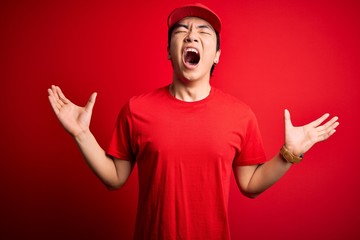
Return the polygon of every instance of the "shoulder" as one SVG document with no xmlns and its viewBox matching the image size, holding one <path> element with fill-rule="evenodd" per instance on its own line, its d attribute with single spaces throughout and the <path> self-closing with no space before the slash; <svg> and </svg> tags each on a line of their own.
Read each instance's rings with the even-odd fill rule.
<svg viewBox="0 0 360 240">
<path fill-rule="evenodd" d="M 164 97 L 167 93 L 168 86 L 164 86 L 148 92 L 139 95 L 133 96 L 134 97 L 130 98 L 130 102 L 134 102 L 134 103 L 138 102 L 147 101 Z"/>
<path fill-rule="evenodd" d="M 133 96 L 133 97 L 129 99 L 128 104 L 130 109 L 135 110 L 148 110 L 155 109 L 165 102 L 169 99 L 168 86 L 164 86 L 148 92 L 139 95 Z"/>
<path fill-rule="evenodd" d="M 229 108 L 233 111 L 238 112 L 243 112 L 241 113 L 247 112 L 252 114 L 252 110 L 249 105 L 244 102 L 238 98 L 228 93 L 222 91 L 222 90 L 215 88 L 213 88 L 214 96 L 215 103 L 220 105 L 225 108 Z"/>
</svg>

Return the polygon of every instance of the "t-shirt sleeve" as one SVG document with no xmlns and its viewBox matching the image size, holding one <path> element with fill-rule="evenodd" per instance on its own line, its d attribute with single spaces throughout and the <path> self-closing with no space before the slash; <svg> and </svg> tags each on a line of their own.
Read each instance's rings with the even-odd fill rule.
<svg viewBox="0 0 360 240">
<path fill-rule="evenodd" d="M 244 133 L 241 149 L 237 155 L 234 161 L 234 165 L 242 166 L 247 165 L 251 165 L 260 164 L 266 162 L 266 158 L 262 140 L 257 120 L 253 112 L 250 109 L 249 116 L 246 122 L 245 127 L 245 135 Z"/>
<path fill-rule="evenodd" d="M 108 148 L 106 152 L 109 155 L 122 160 L 135 161 L 135 155 L 133 152 L 131 143 L 132 137 L 132 130 L 133 130 L 131 114 L 130 109 L 130 104 L 129 102 L 124 105 L 119 113 Z"/>
</svg>

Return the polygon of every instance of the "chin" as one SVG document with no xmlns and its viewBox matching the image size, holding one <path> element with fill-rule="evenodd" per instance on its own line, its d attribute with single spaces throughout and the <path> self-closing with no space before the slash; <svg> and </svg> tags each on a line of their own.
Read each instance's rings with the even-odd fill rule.
<svg viewBox="0 0 360 240">
<path fill-rule="evenodd" d="M 181 80 L 182 78 L 183 82 L 195 82 L 201 80 L 201 78 L 198 74 L 190 73 L 185 73 L 181 75 Z"/>
<path fill-rule="evenodd" d="M 210 69 L 207 74 L 202 71 L 198 68 L 193 69 L 181 68 L 183 69 L 179 68 L 175 73 L 176 78 L 184 83 L 188 83 L 200 81 L 204 80 L 205 81 L 209 81 L 210 77 Z"/>
<path fill-rule="evenodd" d="M 208 82 L 210 79 L 210 73 L 206 74 L 199 74 L 193 73 L 191 74 L 185 74 L 187 80 L 192 82 L 197 81 L 201 81 Z"/>
</svg>

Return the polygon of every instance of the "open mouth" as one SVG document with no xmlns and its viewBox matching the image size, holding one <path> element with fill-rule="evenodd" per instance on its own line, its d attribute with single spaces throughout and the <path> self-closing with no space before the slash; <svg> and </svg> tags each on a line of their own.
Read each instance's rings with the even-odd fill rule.
<svg viewBox="0 0 360 240">
<path fill-rule="evenodd" d="M 200 55 L 197 49 L 193 48 L 186 48 L 184 51 L 184 57 L 185 63 L 186 63 L 190 65 L 194 66 L 198 64 L 200 60 Z"/>
</svg>

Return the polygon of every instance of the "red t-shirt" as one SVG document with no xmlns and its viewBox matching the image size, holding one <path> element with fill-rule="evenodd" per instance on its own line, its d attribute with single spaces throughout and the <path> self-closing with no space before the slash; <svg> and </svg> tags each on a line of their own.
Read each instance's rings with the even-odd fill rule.
<svg viewBox="0 0 360 240">
<path fill-rule="evenodd" d="M 249 107 L 237 99 L 213 87 L 207 98 L 194 102 L 183 102 L 173 97 L 166 86 L 150 93 L 132 98 L 121 110 L 107 153 L 117 158 L 136 162 L 138 166 L 139 198 L 134 239 L 230 239 L 228 219 L 228 198 L 233 165 L 248 165 L 262 163 L 266 161 L 261 138 L 255 116 Z"/>
</svg>

